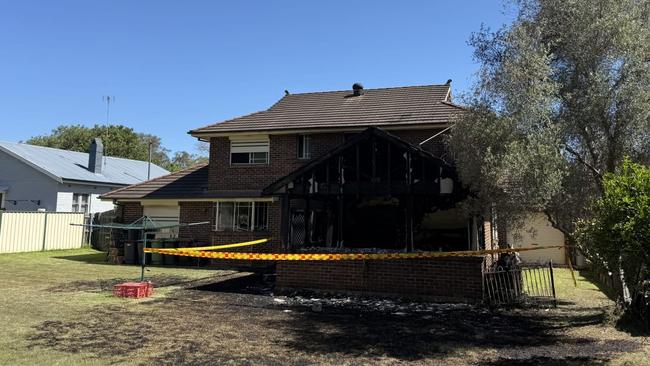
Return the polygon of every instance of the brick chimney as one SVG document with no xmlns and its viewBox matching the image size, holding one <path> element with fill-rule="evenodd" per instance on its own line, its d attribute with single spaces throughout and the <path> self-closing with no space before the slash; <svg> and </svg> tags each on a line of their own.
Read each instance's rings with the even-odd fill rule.
<svg viewBox="0 0 650 366">
<path fill-rule="evenodd" d="M 89 151 L 89 155 L 88 170 L 96 174 L 102 174 L 103 157 L 104 149 L 103 144 L 101 138 L 93 138 L 90 147 Z"/>
</svg>

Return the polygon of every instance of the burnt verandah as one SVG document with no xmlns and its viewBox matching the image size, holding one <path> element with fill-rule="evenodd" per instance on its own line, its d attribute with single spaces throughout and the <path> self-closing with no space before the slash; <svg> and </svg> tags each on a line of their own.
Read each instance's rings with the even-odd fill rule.
<svg viewBox="0 0 650 366">
<path fill-rule="evenodd" d="M 309 247 L 354 248 L 374 248 L 400 250 L 466 250 L 469 235 L 465 221 L 458 227 L 424 230 L 424 223 L 431 220 L 432 213 L 445 212 L 453 208 L 465 195 L 454 168 L 430 153 L 378 128 L 369 128 L 362 133 L 349 137 L 346 142 L 322 156 L 273 183 L 264 190 L 264 194 L 281 196 L 282 206 L 281 235 L 286 251 Z"/>
</svg>

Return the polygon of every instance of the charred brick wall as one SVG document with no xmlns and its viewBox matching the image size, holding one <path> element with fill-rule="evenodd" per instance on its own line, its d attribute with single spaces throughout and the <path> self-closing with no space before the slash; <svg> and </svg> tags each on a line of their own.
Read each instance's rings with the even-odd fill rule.
<svg viewBox="0 0 650 366">
<path fill-rule="evenodd" d="M 447 257 L 449 258 L 358 261 L 279 261 L 276 266 L 276 287 L 282 290 L 295 289 L 307 289 L 332 292 L 340 292 L 396 296 L 444 301 L 479 302 L 482 298 L 482 279 L 483 257 Z"/>
</svg>

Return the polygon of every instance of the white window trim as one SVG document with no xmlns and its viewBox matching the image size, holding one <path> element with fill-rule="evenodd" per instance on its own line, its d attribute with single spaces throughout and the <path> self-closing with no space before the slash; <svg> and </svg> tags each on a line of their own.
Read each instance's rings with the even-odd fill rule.
<svg viewBox="0 0 650 366">
<path fill-rule="evenodd" d="M 268 201 L 220 201 L 215 203 L 215 224 L 213 227 L 213 231 L 223 232 L 232 231 L 234 232 L 239 231 L 248 231 L 252 232 L 257 231 L 253 228 L 255 228 L 255 213 L 256 203 L 263 203 L 267 204 L 266 229 L 259 231 L 268 231 L 268 219 L 269 221 L 268 212 Z M 236 207 L 238 203 L 251 203 L 251 209 L 249 226 L 249 230 L 241 230 L 237 228 L 236 219 L 236 215 L 237 211 Z M 232 224 L 232 228 L 227 229 L 219 228 L 220 216 L 220 207 L 219 207 L 221 203 L 233 203 Z"/>
</svg>

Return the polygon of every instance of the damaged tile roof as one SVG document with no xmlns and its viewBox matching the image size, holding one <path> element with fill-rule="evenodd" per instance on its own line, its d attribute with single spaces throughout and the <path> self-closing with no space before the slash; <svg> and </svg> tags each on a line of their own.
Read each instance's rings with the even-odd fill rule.
<svg viewBox="0 0 650 366">
<path fill-rule="evenodd" d="M 355 95 L 352 90 L 290 94 L 286 95 L 267 110 L 251 114 L 195 129 L 190 132 L 194 137 L 213 133 L 305 129 L 378 126 L 382 127 L 430 124 L 447 124 L 454 113 L 461 112 L 462 108 L 450 102 L 450 83 L 442 85 L 432 85 L 369 89 L 363 89 L 362 95 Z"/>
</svg>

